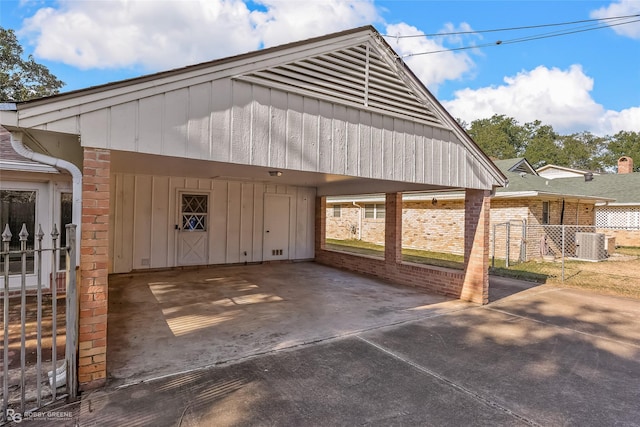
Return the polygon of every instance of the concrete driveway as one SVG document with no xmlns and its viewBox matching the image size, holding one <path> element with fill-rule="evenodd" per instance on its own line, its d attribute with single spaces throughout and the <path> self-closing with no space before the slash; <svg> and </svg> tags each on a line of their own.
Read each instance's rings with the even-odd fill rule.
<svg viewBox="0 0 640 427">
<path fill-rule="evenodd" d="M 521 282 L 493 278 L 496 287 L 505 296 L 484 307 L 468 306 L 429 317 L 371 329 L 286 350 L 277 351 L 225 366 L 201 370 L 117 389 L 107 389 L 83 396 L 82 402 L 74 407 L 74 421 L 82 426 L 139 425 L 172 426 L 292 425 L 297 426 L 371 425 L 496 426 L 538 425 L 547 426 L 638 426 L 640 416 L 640 301 L 548 286 L 532 287 Z"/>
</svg>

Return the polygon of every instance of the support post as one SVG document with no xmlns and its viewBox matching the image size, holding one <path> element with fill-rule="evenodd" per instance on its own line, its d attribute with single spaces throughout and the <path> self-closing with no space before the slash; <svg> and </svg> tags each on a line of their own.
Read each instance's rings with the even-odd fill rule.
<svg viewBox="0 0 640 427">
<path fill-rule="evenodd" d="M 464 279 L 460 299 L 481 304 L 488 303 L 489 282 L 488 278 L 489 256 L 490 212 L 490 192 L 486 190 L 465 189 L 465 256 Z"/>
</svg>

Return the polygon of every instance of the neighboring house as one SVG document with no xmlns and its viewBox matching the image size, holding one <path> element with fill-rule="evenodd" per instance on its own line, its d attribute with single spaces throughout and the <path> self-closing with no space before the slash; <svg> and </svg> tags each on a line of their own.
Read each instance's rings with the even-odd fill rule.
<svg viewBox="0 0 640 427">
<path fill-rule="evenodd" d="M 603 196 L 612 200 L 597 204 L 595 212 L 595 223 L 599 230 L 616 238 L 616 246 L 631 246 L 640 247 L 640 173 L 633 171 L 633 160 L 625 155 L 618 160 L 618 174 L 604 174 L 597 176 L 586 182 L 583 180 L 574 178 L 562 179 L 562 185 L 567 188 L 576 189 L 580 188 L 585 194 Z"/>
<path fill-rule="evenodd" d="M 480 303 L 488 301 L 489 196 L 494 189 L 505 184 L 504 176 L 408 68 L 374 28 L 369 26 L 134 79 L 12 105 L 0 113 L 0 124 L 10 130 L 13 143 L 41 152 L 46 149 L 51 165 L 61 158 L 73 176 L 74 221 L 81 221 L 79 279 L 80 306 L 79 379 L 84 390 L 104 383 L 106 375 L 108 296 L 108 275 L 145 269 L 290 260 L 310 260 Z M 401 256 L 402 192 L 465 191 L 465 269 L 461 271 L 402 263 Z M 326 250 L 326 197 L 356 193 L 385 194 L 385 258 L 364 257 Z M 296 277 L 302 287 L 306 278 Z"/>
<path fill-rule="evenodd" d="M 601 175 L 598 172 L 588 171 L 577 169 L 554 165 L 546 165 L 541 167 L 536 170 L 537 174 L 542 177 L 547 179 L 566 178 L 583 177 L 589 175 L 594 176 Z"/>
<path fill-rule="evenodd" d="M 71 181 L 70 176 L 51 166 L 26 159 L 14 151 L 11 145 L 9 132 L 0 126 L 0 221 L 1 233 L 5 232 L 7 224 L 12 234 L 9 247 L 12 251 L 20 248 L 19 233 L 24 223 L 28 234 L 27 246 L 33 249 L 35 236 L 41 226 L 43 230 L 52 230 L 54 223 L 60 233 L 59 243 L 64 243 L 66 235 L 63 224 L 71 223 Z M 21 267 L 20 255 L 12 257 L 10 264 L 10 288 L 14 289 L 19 288 Z M 27 287 L 35 287 L 36 279 L 33 254 L 29 254 L 27 261 Z M 43 277 L 53 278 L 51 253 L 46 251 L 43 255 Z M 55 263 L 57 273 L 64 269 L 64 253 Z M 57 274 L 58 290 L 64 290 L 64 279 L 62 274 Z M 42 283 L 46 289 L 51 285 L 51 279 Z M 3 276 L 0 280 L 0 286 L 4 281 Z"/>
<path fill-rule="evenodd" d="M 508 179 L 508 185 L 497 190 L 491 200 L 490 220 L 493 228 L 495 224 L 500 235 L 506 232 L 503 224 L 509 223 L 511 241 L 509 257 L 531 259 L 541 254 L 538 239 L 529 238 L 529 244 L 523 249 L 522 245 L 524 228 L 541 225 L 595 225 L 595 204 L 609 202 L 613 199 L 592 193 L 584 179 L 564 186 L 565 180 L 550 180 L 539 176 L 525 158 L 499 160 L 494 162 Z M 405 194 L 403 198 L 403 247 L 462 255 L 464 252 L 464 192 L 430 192 L 424 193 Z M 337 239 L 360 239 L 379 244 L 384 244 L 384 210 L 383 197 L 379 195 L 354 197 L 343 196 L 329 198 L 327 205 L 327 237 Z M 504 254 L 504 238 L 496 243 L 496 251 Z M 519 254 L 522 249 L 527 254 Z"/>
</svg>

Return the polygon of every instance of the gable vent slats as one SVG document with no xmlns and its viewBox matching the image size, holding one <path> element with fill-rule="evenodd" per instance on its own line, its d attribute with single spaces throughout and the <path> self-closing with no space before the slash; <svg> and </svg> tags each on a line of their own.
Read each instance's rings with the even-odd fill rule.
<svg viewBox="0 0 640 427">
<path fill-rule="evenodd" d="M 311 82 L 295 78 L 291 75 L 287 76 L 287 73 L 283 70 L 280 72 L 259 72 L 252 74 L 259 79 L 251 78 L 247 79 L 254 82 L 272 83 L 276 86 L 284 85 L 302 89 L 309 92 L 314 92 L 326 96 L 357 103 L 362 103 L 363 93 L 359 91 L 351 90 L 343 86 L 326 84 L 327 85 L 321 85 L 316 82 Z"/>
<path fill-rule="evenodd" d="M 315 93 L 323 97 L 345 102 L 354 103 L 435 124 L 442 125 L 440 119 L 429 106 L 424 104 L 414 89 L 403 80 L 399 74 L 405 71 L 396 69 L 395 64 L 390 64 L 381 59 L 380 54 L 376 47 L 371 47 L 368 52 L 366 44 L 307 58 L 255 72 L 236 78 L 281 89 L 288 87 L 297 88 L 309 94 Z"/>
</svg>

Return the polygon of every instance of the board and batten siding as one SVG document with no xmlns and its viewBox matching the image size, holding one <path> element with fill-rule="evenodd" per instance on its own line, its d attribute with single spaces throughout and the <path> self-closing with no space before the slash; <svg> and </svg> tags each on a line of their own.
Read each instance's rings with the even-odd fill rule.
<svg viewBox="0 0 640 427">
<path fill-rule="evenodd" d="M 453 131 L 362 106 L 348 105 L 226 78 L 166 92 L 80 114 L 76 121 L 83 146 L 258 166 L 445 186 L 490 189 L 494 179 L 475 156 L 460 142 Z M 47 128 L 56 128 L 51 122 Z"/>
<path fill-rule="evenodd" d="M 255 183 L 181 177 L 158 176 L 118 173 L 111 176 L 111 206 L 110 231 L 111 273 L 121 273 L 152 268 L 167 268 L 177 266 L 177 232 L 174 227 L 178 223 L 179 207 L 178 194 L 180 190 L 209 194 L 209 264 L 224 264 L 262 261 L 263 253 L 264 196 L 269 193 L 290 195 L 292 201 L 290 211 L 289 253 L 291 259 L 312 259 L 314 255 L 314 218 L 315 188 L 280 186 Z"/>
</svg>

